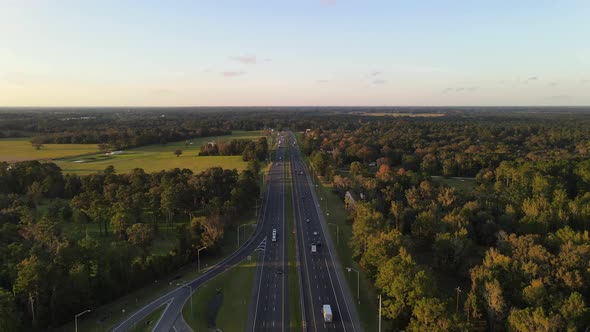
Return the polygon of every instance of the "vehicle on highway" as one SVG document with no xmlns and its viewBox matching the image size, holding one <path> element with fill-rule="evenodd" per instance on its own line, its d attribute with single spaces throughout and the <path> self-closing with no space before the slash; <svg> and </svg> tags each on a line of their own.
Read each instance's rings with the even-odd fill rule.
<svg viewBox="0 0 590 332">
<path fill-rule="evenodd" d="M 276 229 L 273 229 L 272 232 L 272 242 L 276 242 L 277 238 L 277 233 Z"/>
<path fill-rule="evenodd" d="M 324 322 L 328 322 L 326 323 L 332 322 L 333 317 L 331 308 L 329 304 L 324 304 L 322 308 L 322 313 L 324 318 Z"/>
<path fill-rule="evenodd" d="M 309 223 L 310 222 L 310 218 L 306 218 L 306 222 Z"/>
<path fill-rule="evenodd" d="M 311 251 L 312 253 L 316 253 L 317 251 L 317 247 L 315 243 L 312 243 L 311 246 Z"/>
</svg>

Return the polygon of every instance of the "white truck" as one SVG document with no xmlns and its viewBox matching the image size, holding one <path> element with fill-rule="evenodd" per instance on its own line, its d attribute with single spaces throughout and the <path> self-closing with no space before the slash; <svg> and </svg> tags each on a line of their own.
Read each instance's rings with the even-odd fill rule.
<svg viewBox="0 0 590 332">
<path fill-rule="evenodd" d="M 317 247 L 315 243 L 312 243 L 311 246 L 311 251 L 312 253 L 316 253 L 317 251 Z"/>
<path fill-rule="evenodd" d="M 329 304 L 324 304 L 322 309 L 322 313 L 324 318 L 324 322 L 328 323 L 333 321 L 332 320 L 333 318 L 331 308 Z"/>
</svg>

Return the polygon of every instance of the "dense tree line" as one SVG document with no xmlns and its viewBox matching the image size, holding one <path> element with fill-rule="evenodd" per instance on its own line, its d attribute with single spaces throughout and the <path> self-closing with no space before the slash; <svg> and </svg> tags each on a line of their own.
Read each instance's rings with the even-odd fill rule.
<svg viewBox="0 0 590 332">
<path fill-rule="evenodd" d="M 227 142 L 223 141 L 215 142 L 209 142 L 201 146 L 199 156 L 228 156 L 241 155 L 244 161 L 256 160 L 260 161 L 264 161 L 268 155 L 268 151 L 269 149 L 266 137 L 260 137 L 256 142 L 245 139 L 234 139 Z"/>
<path fill-rule="evenodd" d="M 316 129 L 300 136 L 301 143 L 317 173 L 332 180 L 336 191 L 343 196 L 347 190 L 357 195 L 357 203 L 350 212 L 352 235 L 350 245 L 357 260 L 384 298 L 384 315 L 393 322 L 395 328 L 411 331 L 580 331 L 590 327 L 590 293 L 587 284 L 590 269 L 588 233 L 590 229 L 590 164 L 587 160 L 590 128 L 583 120 L 576 124 L 556 118 L 551 122 L 530 118 L 526 125 L 519 120 L 498 120 L 487 123 L 464 119 L 406 120 L 344 124 L 335 129 Z M 434 175 L 474 175 L 477 182 L 474 190 L 460 190 L 433 179 Z M 455 172 L 445 172 L 449 153 L 456 164 Z"/>
<path fill-rule="evenodd" d="M 475 176 L 483 169 L 494 169 L 503 161 L 516 160 L 520 158 L 528 160 L 545 160 L 571 158 L 577 156 L 590 156 L 590 124 L 586 118 L 579 121 L 556 119 L 551 120 L 530 118 L 526 121 L 516 120 L 511 121 L 494 119 L 487 120 L 449 117 L 437 119 L 402 119 L 394 121 L 373 120 L 346 122 L 335 128 L 325 128 L 318 126 L 312 131 L 306 134 L 301 145 L 303 151 L 310 156 L 322 175 L 333 176 L 338 169 L 345 167 L 356 161 L 368 164 L 379 160 L 393 166 L 402 167 L 407 170 L 426 172 L 431 175 L 452 176 Z"/>
<path fill-rule="evenodd" d="M 55 164 L 32 161 L 13 164 L 0 163 L 0 297 L 0 327 L 1 331 L 35 330 L 63 324 L 83 308 L 93 308 L 116 298 L 171 272 L 195 258 L 197 248 L 207 245 L 209 254 L 217 250 L 226 230 L 239 215 L 250 215 L 252 205 L 259 192 L 258 181 L 259 164 L 254 160 L 243 172 L 213 168 L 196 175 L 186 168 L 149 174 L 138 168 L 127 174 L 117 174 L 111 166 L 103 172 L 86 176 L 63 175 Z M 150 247 L 154 238 L 166 224 L 174 225 L 177 240 L 173 250 L 166 254 L 151 254 Z M 97 237 L 75 230 L 79 226 L 91 223 L 98 224 L 102 235 Z M 42 202 L 50 202 L 43 213 L 36 208 Z"/>
</svg>

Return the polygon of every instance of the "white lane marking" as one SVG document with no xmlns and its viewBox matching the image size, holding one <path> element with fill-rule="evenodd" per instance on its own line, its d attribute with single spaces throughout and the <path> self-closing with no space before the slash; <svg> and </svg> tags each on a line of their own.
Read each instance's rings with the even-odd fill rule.
<svg viewBox="0 0 590 332">
<path fill-rule="evenodd" d="M 154 326 L 152 330 L 152 332 L 155 331 L 160 322 L 165 315 L 169 308 L 171 303 L 173 302 L 175 298 L 171 298 L 171 299 L 163 303 L 165 304 L 167 303 L 166 307 L 164 311 L 161 315 L 158 320 Z M 155 311 L 157 309 L 156 307 Z M 191 295 L 192 297 L 192 292 Z"/>
<path fill-rule="evenodd" d="M 301 240 L 304 247 L 302 251 L 303 255 L 303 263 L 308 285 L 309 296 L 311 307 L 313 319 L 312 318 L 314 330 L 317 331 L 316 313 L 314 307 L 313 298 L 310 285 L 311 281 L 309 274 L 308 263 L 309 258 L 307 249 L 305 246 L 306 243 L 305 238 L 305 234 L 301 220 L 302 211 L 304 211 L 302 203 L 297 203 L 297 208 L 296 210 L 299 218 L 298 219 L 297 225 L 300 231 L 301 236 Z M 298 197 L 299 190 L 296 179 L 295 177 L 293 187 L 294 197 Z"/>
<path fill-rule="evenodd" d="M 263 256 L 262 260 L 261 273 L 257 294 L 256 306 L 255 313 L 253 321 L 253 330 L 255 330 L 257 314 L 259 301 L 260 295 L 260 290 L 261 284 L 263 277 L 264 264 L 265 256 L 266 251 L 263 251 Z"/>
<path fill-rule="evenodd" d="M 325 260 L 326 268 L 328 272 L 330 281 L 335 297 L 338 309 L 339 312 L 341 317 L 340 321 L 344 329 L 345 332 L 346 330 L 346 328 L 344 324 L 344 320 L 342 318 L 342 313 L 336 293 L 332 279 L 329 269 L 328 264 L 326 258 Z M 353 322 L 350 323 L 354 324 Z"/>
</svg>

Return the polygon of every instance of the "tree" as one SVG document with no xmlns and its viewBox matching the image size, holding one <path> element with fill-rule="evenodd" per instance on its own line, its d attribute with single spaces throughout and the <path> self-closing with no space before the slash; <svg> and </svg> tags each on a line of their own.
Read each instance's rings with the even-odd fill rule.
<svg viewBox="0 0 590 332">
<path fill-rule="evenodd" d="M 208 217 L 196 217 L 192 218 L 191 223 L 191 228 L 194 235 L 193 238 L 199 238 L 199 246 L 211 248 L 215 247 L 222 238 L 224 234 L 224 230 L 220 215 L 215 215 Z"/>
<path fill-rule="evenodd" d="M 490 324 L 493 328 L 496 322 L 498 322 L 504 319 L 507 311 L 507 304 L 504 297 L 501 285 L 497 279 L 493 279 L 492 281 L 485 282 L 484 286 L 485 290 L 484 295 L 488 312 L 488 317 L 490 320 Z"/>
<path fill-rule="evenodd" d="M 412 313 L 412 317 L 406 331 L 413 332 L 431 331 L 434 332 L 444 332 L 454 330 L 453 321 L 451 320 L 445 304 L 441 302 L 438 298 L 423 298 L 416 301 Z"/>
<path fill-rule="evenodd" d="M 176 157 L 178 157 L 183 154 L 183 153 L 182 149 L 178 149 L 180 148 L 176 149 L 175 148 L 174 155 L 176 155 Z"/>
<path fill-rule="evenodd" d="M 139 247 L 146 253 L 153 240 L 154 236 L 152 227 L 142 223 L 137 223 L 130 226 L 126 231 L 127 237 L 129 242 Z"/>
<path fill-rule="evenodd" d="M 25 296 L 27 303 L 28 310 L 32 317 L 33 327 L 37 324 L 36 318 L 40 300 L 40 293 L 42 289 L 42 281 L 46 275 L 44 265 L 37 256 L 29 256 L 19 263 L 17 267 L 17 276 L 13 287 L 15 294 Z"/>
<path fill-rule="evenodd" d="M 98 147 L 99 151 L 105 153 L 103 152 L 108 152 L 110 149 L 111 148 L 109 144 L 101 143 L 97 145 L 99 146 Z"/>
<path fill-rule="evenodd" d="M 31 144 L 34 149 L 39 150 L 44 146 L 41 138 L 36 138 L 38 137 L 31 139 Z"/>
<path fill-rule="evenodd" d="M 522 309 L 516 309 L 511 312 L 508 318 L 508 325 L 512 331 L 521 332 L 555 332 L 563 330 L 563 323 L 558 315 L 547 315 L 542 307 L 533 308 L 533 307 Z"/>
<path fill-rule="evenodd" d="M 414 237 L 423 240 L 432 240 L 439 229 L 440 223 L 437 219 L 434 212 L 430 210 L 428 210 L 419 213 L 414 222 L 411 226 L 411 232 Z"/>
<path fill-rule="evenodd" d="M 383 215 L 372 207 L 367 203 L 357 203 L 354 208 L 351 244 L 355 257 L 359 257 L 366 251 L 367 247 L 368 239 L 371 235 L 375 235 L 384 228 L 384 219 Z"/>
<path fill-rule="evenodd" d="M 424 270 L 418 267 L 409 253 L 402 247 L 399 251 L 398 255 L 393 257 L 384 264 L 380 266 L 375 285 L 385 294 L 385 299 L 383 302 L 384 315 L 392 319 L 396 319 L 405 320 L 409 319 L 412 309 L 417 301 L 422 298 L 430 295 L 432 291 L 432 279 Z"/>
<path fill-rule="evenodd" d="M 15 332 L 19 330 L 17 307 L 16 309 L 14 298 L 12 293 L 1 288 L 0 289 L 0 331 L 11 332 Z"/>
</svg>

